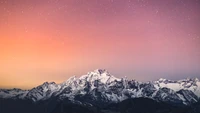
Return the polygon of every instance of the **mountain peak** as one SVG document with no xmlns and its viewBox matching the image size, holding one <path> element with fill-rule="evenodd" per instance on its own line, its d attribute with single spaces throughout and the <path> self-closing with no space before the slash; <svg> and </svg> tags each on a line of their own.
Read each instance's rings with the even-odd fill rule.
<svg viewBox="0 0 200 113">
<path fill-rule="evenodd" d="M 75 81 L 77 80 L 76 76 L 73 76 L 71 77 L 67 80 L 60 84 L 64 85 L 68 85 L 71 84 Z"/>
<path fill-rule="evenodd" d="M 89 74 L 86 75 L 91 76 L 94 77 L 92 76 L 104 77 L 108 77 L 113 76 L 105 69 L 97 69 L 95 70 L 87 73 Z"/>
<path fill-rule="evenodd" d="M 71 76 L 68 80 L 72 81 L 70 80 L 76 80 L 76 76 Z"/>
<path fill-rule="evenodd" d="M 44 86 L 48 85 L 53 84 L 53 85 L 57 83 L 54 82 L 45 82 L 41 85 Z"/>
<path fill-rule="evenodd" d="M 199 82 L 199 79 L 197 78 L 188 79 L 191 81 L 198 82 Z"/>
<path fill-rule="evenodd" d="M 94 81 L 98 80 L 103 83 L 105 83 L 103 84 L 109 83 L 116 80 L 118 81 L 121 80 L 117 78 L 110 74 L 107 70 L 103 69 L 97 69 L 95 70 L 90 72 L 86 75 L 81 76 L 79 79 L 83 80 L 84 79 L 90 82 L 94 82 Z"/>
<path fill-rule="evenodd" d="M 194 78 L 194 81 L 199 82 L 199 79 L 198 78 Z"/>
<path fill-rule="evenodd" d="M 169 81 L 169 80 L 162 78 L 161 78 L 157 81 L 161 82 L 165 82 Z"/>
<path fill-rule="evenodd" d="M 110 73 L 105 69 L 97 69 L 92 72 L 100 74 L 106 73 Z"/>
<path fill-rule="evenodd" d="M 178 80 L 178 82 L 199 82 L 199 79 L 197 78 L 185 78 L 187 79 Z"/>
</svg>

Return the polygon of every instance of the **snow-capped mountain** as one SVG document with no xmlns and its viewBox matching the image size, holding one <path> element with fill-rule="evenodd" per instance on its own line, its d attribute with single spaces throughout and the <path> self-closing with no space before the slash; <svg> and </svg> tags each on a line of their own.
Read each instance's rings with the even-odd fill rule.
<svg viewBox="0 0 200 113">
<path fill-rule="evenodd" d="M 171 89 L 175 91 L 178 91 L 182 89 L 188 90 L 193 92 L 196 96 L 200 97 L 200 83 L 199 79 L 195 78 L 196 79 L 188 79 L 190 78 L 176 81 L 168 80 L 162 78 L 160 79 L 159 80 L 154 82 L 155 83 L 155 87 L 157 88 L 161 88 L 165 87 Z"/>
<path fill-rule="evenodd" d="M 168 80 L 164 79 L 160 79 L 157 81 L 144 83 L 133 80 L 129 80 L 125 78 L 120 79 L 115 77 L 106 70 L 101 69 L 97 69 L 89 73 L 78 78 L 75 75 L 62 83 L 58 84 L 51 82 L 50 83 L 46 82 L 41 85 L 34 88 L 30 90 L 26 90 L 26 91 L 18 89 L 8 90 L 0 90 L 0 98 L 26 99 L 29 99 L 35 102 L 49 99 L 52 97 L 58 98 L 59 100 L 68 99 L 74 102 L 81 102 L 85 101 L 86 103 L 99 102 L 110 103 L 114 103 L 122 101 L 129 98 L 147 97 L 155 100 L 160 101 L 176 104 L 183 104 L 187 105 L 198 102 L 200 95 L 200 82 L 197 78 L 195 79 L 187 79 L 176 81 Z"/>
<path fill-rule="evenodd" d="M 34 101 L 37 101 L 47 99 L 51 97 L 54 92 L 59 91 L 59 90 L 61 87 L 62 86 L 58 85 L 54 82 L 49 82 L 51 83 L 46 82 L 41 85 L 37 87 L 32 89 L 27 93 L 26 98 L 31 99 Z"/>
</svg>

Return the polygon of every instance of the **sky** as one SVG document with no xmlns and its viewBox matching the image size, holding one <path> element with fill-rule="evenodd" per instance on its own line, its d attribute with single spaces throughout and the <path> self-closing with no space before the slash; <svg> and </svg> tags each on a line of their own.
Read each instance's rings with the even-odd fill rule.
<svg viewBox="0 0 200 113">
<path fill-rule="evenodd" d="M 46 81 L 60 83 L 67 80 L 71 76 L 76 75 L 78 77 L 96 69 L 105 69 L 115 76 L 120 78 L 125 76 L 129 79 L 135 79 L 139 81 L 149 81 L 156 80 L 160 78 L 175 80 L 187 78 L 200 78 L 200 12 L 200 0 L 0 0 L 0 88 L 17 88 L 28 89 L 41 84 Z"/>
</svg>

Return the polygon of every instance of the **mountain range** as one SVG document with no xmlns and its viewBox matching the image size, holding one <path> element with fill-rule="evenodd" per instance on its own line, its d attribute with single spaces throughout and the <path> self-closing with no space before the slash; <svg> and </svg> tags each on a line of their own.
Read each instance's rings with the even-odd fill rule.
<svg viewBox="0 0 200 113">
<path fill-rule="evenodd" d="M 172 113 L 181 113 L 190 111 L 192 113 L 199 113 L 200 86 L 200 82 L 198 78 L 190 79 L 185 79 L 176 81 L 164 79 L 162 78 L 156 81 L 146 82 L 141 82 L 134 80 L 128 80 L 126 77 L 122 78 L 117 78 L 104 69 L 97 69 L 82 76 L 78 78 L 79 77 L 74 76 L 63 82 L 57 85 L 55 82 L 46 82 L 34 88 L 29 90 L 13 89 L 0 89 L 0 103 L 1 109 L 5 113 L 14 112 L 27 113 L 31 113 L 35 112 L 40 113 L 77 113 L 81 112 L 88 113 L 131 113 L 134 111 L 140 113 Z M 143 107 L 147 107 L 150 106 L 150 108 L 146 109 L 148 111 L 141 111 Z M 12 109 L 8 109 L 14 106 L 16 106 Z"/>
</svg>

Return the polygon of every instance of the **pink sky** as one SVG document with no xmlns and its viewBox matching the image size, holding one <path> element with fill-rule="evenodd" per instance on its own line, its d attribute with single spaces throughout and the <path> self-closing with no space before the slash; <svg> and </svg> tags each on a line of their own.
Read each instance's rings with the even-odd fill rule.
<svg viewBox="0 0 200 113">
<path fill-rule="evenodd" d="M 200 77 L 200 13 L 200 1 L 198 0 L 109 0 L 56 0 L 36 0 L 32 1 L 20 0 L 2 0 L 0 4 L 0 15 L 1 13 L 0 23 L 0 87 L 7 88 L 17 87 L 24 88 L 29 88 L 41 84 L 46 81 L 54 81 L 58 83 L 63 82 L 73 75 L 79 76 L 85 74 L 89 71 L 99 68 L 107 69 L 109 72 L 117 77 L 122 77 L 126 76 L 130 79 L 134 79 L 142 81 L 149 81 L 158 79 L 162 77 L 170 79 L 182 79 L 188 77 Z"/>
</svg>

